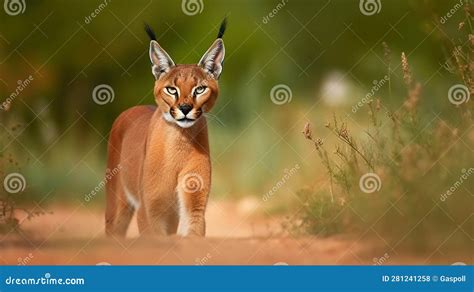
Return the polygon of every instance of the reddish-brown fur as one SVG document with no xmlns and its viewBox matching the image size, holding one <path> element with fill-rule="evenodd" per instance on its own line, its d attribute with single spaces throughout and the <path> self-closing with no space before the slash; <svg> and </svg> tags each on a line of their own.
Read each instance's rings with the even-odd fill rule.
<svg viewBox="0 0 474 292">
<path fill-rule="evenodd" d="M 154 94 L 158 107 L 146 106 L 136 106 L 122 113 L 113 124 L 108 145 L 108 169 L 120 167 L 121 171 L 107 182 L 106 232 L 110 235 L 124 236 L 134 212 L 133 206 L 127 198 L 126 191 L 135 196 L 140 202 L 137 215 L 140 234 L 157 234 L 162 235 L 176 233 L 180 219 L 183 226 L 182 235 L 205 235 L 205 212 L 211 181 L 211 166 L 206 119 L 199 114 L 199 110 L 206 112 L 212 108 L 218 95 L 218 83 L 199 65 L 177 65 L 155 82 Z M 197 121 L 191 128 L 182 128 L 164 119 L 162 115 L 182 103 L 191 104 L 196 111 Z M 205 84 L 209 90 L 199 99 L 192 98 L 191 90 L 201 84 Z M 178 99 L 174 100 L 163 91 L 170 85 L 175 86 L 181 93 Z M 184 186 L 187 182 L 182 179 L 192 177 L 200 185 L 197 189 Z"/>
<path fill-rule="evenodd" d="M 120 169 L 117 175 L 110 176 L 106 186 L 107 198 L 106 221 L 106 234 L 111 235 L 124 236 L 134 212 L 138 209 L 137 219 L 140 233 L 162 235 L 177 233 L 184 236 L 191 235 L 205 236 L 205 211 L 211 184 L 211 164 L 206 120 L 204 114 L 212 109 L 219 92 L 217 80 L 222 72 L 222 65 L 225 53 L 222 37 L 225 30 L 226 20 L 221 25 L 217 39 L 196 65 L 176 65 L 170 57 L 156 41 L 154 32 L 147 25 L 146 30 L 150 37 L 150 58 L 152 65 L 152 72 L 155 77 L 154 95 L 157 106 L 136 106 L 122 113 L 113 124 L 108 143 L 108 159 L 107 166 L 109 170 Z"/>
</svg>

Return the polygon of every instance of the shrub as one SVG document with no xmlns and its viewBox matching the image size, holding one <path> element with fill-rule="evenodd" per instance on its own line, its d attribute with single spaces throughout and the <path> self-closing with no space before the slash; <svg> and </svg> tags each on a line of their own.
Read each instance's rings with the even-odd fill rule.
<svg viewBox="0 0 474 292">
<path fill-rule="evenodd" d="M 322 139 L 314 137 L 309 122 L 303 130 L 304 137 L 312 142 L 330 180 L 330 189 L 324 192 L 304 191 L 299 192 L 306 203 L 298 221 L 298 228 L 310 234 L 327 235 L 342 233 L 354 233 L 361 237 L 372 236 L 382 240 L 392 249 L 403 247 L 422 249 L 433 247 L 437 250 L 443 246 L 471 248 L 473 235 L 472 204 L 474 185 L 474 127 L 472 112 L 473 103 L 468 98 L 474 91 L 474 63 L 472 57 L 474 46 L 474 37 L 470 32 L 464 45 L 454 46 L 452 57 L 456 64 L 463 85 L 449 91 L 451 103 L 446 102 L 453 108 L 444 119 L 438 116 L 426 118 L 420 106 L 422 100 L 422 87 L 412 75 L 407 57 L 402 52 L 401 61 L 408 96 L 398 110 L 386 109 L 382 100 L 376 99 L 369 102 L 367 108 L 370 123 L 362 137 L 352 134 L 348 123 L 335 115 L 326 125 L 327 130 L 338 140 L 334 145 L 327 146 Z M 442 92 L 442 99 L 449 94 Z M 327 149 L 334 147 L 332 153 Z M 388 49 L 384 44 L 387 56 Z M 461 97 L 464 102 L 458 102 Z"/>
</svg>

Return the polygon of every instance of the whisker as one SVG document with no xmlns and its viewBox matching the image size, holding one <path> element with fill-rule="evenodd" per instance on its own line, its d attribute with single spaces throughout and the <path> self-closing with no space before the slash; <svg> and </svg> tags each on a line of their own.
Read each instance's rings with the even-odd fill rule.
<svg viewBox="0 0 474 292">
<path fill-rule="evenodd" d="M 226 126 L 216 115 L 209 113 L 204 113 L 203 115 L 208 118 L 212 120 L 213 120 L 217 121 L 220 125 L 224 127 Z"/>
</svg>

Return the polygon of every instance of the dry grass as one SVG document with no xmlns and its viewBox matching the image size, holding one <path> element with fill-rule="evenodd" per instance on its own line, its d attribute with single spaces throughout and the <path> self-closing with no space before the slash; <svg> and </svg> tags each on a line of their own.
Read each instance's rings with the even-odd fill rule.
<svg viewBox="0 0 474 292">
<path fill-rule="evenodd" d="M 351 134 L 350 125 L 335 116 L 325 126 L 339 141 L 333 145 L 327 145 L 312 133 L 310 123 L 305 126 L 302 134 L 313 144 L 330 180 L 329 190 L 301 190 L 300 194 L 306 202 L 296 228 L 310 234 L 327 235 L 342 233 L 353 233 L 359 236 L 371 235 L 382 239 L 392 248 L 404 247 L 424 250 L 441 247 L 472 248 L 473 228 L 472 211 L 472 191 L 474 187 L 474 136 L 472 100 L 457 106 L 448 104 L 453 107 L 445 119 L 432 116 L 426 120 L 422 105 L 426 98 L 422 96 L 422 86 L 412 74 L 407 56 L 401 53 L 401 66 L 407 91 L 405 100 L 399 109 L 392 111 L 383 107 L 383 100 L 374 100 L 367 105 L 370 123 L 362 137 Z M 461 82 L 474 94 L 474 62 L 472 58 L 474 46 L 474 37 L 470 30 L 463 45 L 454 45 L 451 50 Z M 376 189 L 371 193 L 364 192 L 364 187 L 360 186 L 362 177 L 368 173 L 374 173 L 381 180 L 372 179 L 365 187 Z M 385 61 L 390 75 L 391 69 L 391 55 L 389 47 L 383 43 Z M 446 98 L 448 92 L 441 92 L 439 96 L 428 98 Z M 469 17 L 471 9 L 465 9 Z"/>
<path fill-rule="evenodd" d="M 21 226 L 20 222 L 17 218 L 18 211 L 26 214 L 26 219 L 30 220 L 33 218 L 44 214 L 44 211 L 32 211 L 19 205 L 21 199 L 25 200 L 22 193 L 16 193 L 8 192 L 5 185 L 10 185 L 7 180 L 7 175 L 14 172 L 17 173 L 22 173 L 21 163 L 15 153 L 4 150 L 0 153 L 0 177 L 2 178 L 0 192 L 0 234 L 10 233 L 10 232 L 19 230 Z M 22 128 L 21 124 L 11 122 L 8 115 L 2 115 L 0 117 L 0 123 L 5 129 L 5 131 L 0 132 L 0 145 L 1 149 L 4 149 L 5 145 L 11 141 L 10 135 L 16 135 Z M 13 187 L 18 187 L 18 183 L 14 181 Z M 9 107 L 4 110 L 8 111 Z"/>
</svg>

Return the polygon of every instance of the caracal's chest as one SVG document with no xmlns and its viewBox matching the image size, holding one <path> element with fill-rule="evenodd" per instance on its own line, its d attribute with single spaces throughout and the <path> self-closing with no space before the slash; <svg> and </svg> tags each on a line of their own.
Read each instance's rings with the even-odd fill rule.
<svg viewBox="0 0 474 292">
<path fill-rule="evenodd" d="M 151 123 L 152 127 L 148 139 L 143 163 L 142 184 L 145 192 L 152 192 L 155 190 L 163 191 L 165 188 L 167 193 L 174 193 L 179 183 L 179 177 L 185 172 L 190 169 L 208 168 L 210 163 L 207 133 L 207 128 L 204 128 L 205 125 L 196 125 L 196 132 L 184 131 L 177 127 L 168 125 L 166 121 L 162 119 L 155 123 Z M 204 156 L 209 159 L 200 159 Z"/>
</svg>

